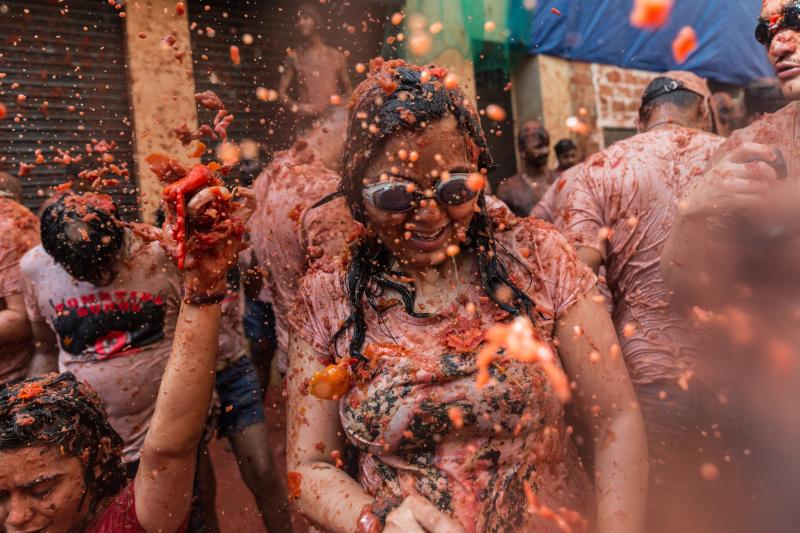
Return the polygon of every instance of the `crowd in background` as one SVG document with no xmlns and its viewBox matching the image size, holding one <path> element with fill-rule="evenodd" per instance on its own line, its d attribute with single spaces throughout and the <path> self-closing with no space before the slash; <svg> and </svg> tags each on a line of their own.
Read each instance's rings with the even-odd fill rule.
<svg viewBox="0 0 800 533">
<path fill-rule="evenodd" d="M 375 59 L 364 82 L 352 90 L 343 53 L 324 44 L 318 8 L 301 6 L 297 26 L 304 43 L 290 53 L 279 91 L 285 106 L 299 116 L 297 140 L 263 168 L 247 168 L 253 187 L 228 191 L 209 178 L 192 191 L 187 183 L 204 172 L 167 163 L 160 225 L 122 222 L 111 197 L 78 186 L 54 191 L 37 215 L 20 205 L 21 179 L 0 173 L 0 431 L 0 518 L 6 531 L 216 531 L 213 471 L 206 449 L 211 437 L 227 437 L 269 531 L 500 531 L 701 532 L 790 531 L 797 526 L 796 419 L 792 404 L 797 375 L 798 174 L 797 101 L 800 97 L 800 5 L 790 0 L 765 1 L 757 35 L 767 48 L 778 79 L 752 83 L 741 100 L 710 91 L 707 81 L 685 70 L 656 74 L 641 95 L 637 134 L 593 154 L 581 154 L 571 138 L 553 142 L 540 120 L 519 126 L 520 171 L 491 190 L 488 175 L 501 162 L 492 160 L 476 108 L 443 68 Z M 331 94 L 349 98 L 349 108 L 332 104 Z M 264 402 L 276 407 L 274 420 L 265 415 Z"/>
</svg>

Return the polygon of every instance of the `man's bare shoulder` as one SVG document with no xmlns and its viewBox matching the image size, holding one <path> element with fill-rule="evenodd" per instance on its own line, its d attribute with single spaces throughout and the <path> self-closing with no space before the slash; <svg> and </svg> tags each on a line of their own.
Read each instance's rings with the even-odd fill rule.
<svg viewBox="0 0 800 533">
<path fill-rule="evenodd" d="M 782 139 L 785 139 L 797 118 L 797 104 L 791 103 L 773 114 L 766 114 L 751 124 L 746 127 L 733 132 L 724 146 L 726 149 L 732 149 L 737 147 L 746 142 L 753 142 L 770 145 L 775 145 L 780 144 Z"/>
</svg>

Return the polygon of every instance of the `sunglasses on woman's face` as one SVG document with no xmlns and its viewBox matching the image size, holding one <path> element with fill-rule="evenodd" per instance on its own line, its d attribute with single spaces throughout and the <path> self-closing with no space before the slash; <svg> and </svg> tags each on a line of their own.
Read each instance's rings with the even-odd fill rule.
<svg viewBox="0 0 800 533">
<path fill-rule="evenodd" d="M 755 37 L 758 42 L 769 47 L 775 35 L 782 29 L 789 29 L 800 32 L 800 2 L 795 2 L 784 7 L 781 15 L 776 15 L 769 18 L 760 18 L 755 30 Z"/>
<path fill-rule="evenodd" d="M 477 192 L 468 186 L 468 174 L 462 173 L 451 173 L 448 179 L 437 182 L 433 190 L 433 195 L 426 194 L 407 182 L 391 181 L 379 182 L 366 186 L 363 190 L 364 199 L 374 207 L 384 211 L 399 213 L 409 211 L 419 206 L 421 200 L 434 198 L 440 203 L 450 206 L 455 206 L 463 204 L 477 197 Z"/>
</svg>

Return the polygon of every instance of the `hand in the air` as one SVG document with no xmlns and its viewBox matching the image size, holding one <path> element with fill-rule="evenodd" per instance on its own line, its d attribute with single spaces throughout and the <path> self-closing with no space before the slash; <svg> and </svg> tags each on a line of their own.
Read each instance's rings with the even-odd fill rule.
<svg viewBox="0 0 800 533">
<path fill-rule="evenodd" d="M 256 206 L 255 194 L 251 189 L 236 188 L 230 199 L 230 214 L 218 219 L 214 225 L 206 231 L 196 231 L 190 220 L 185 226 L 188 230 L 185 239 L 183 269 L 183 285 L 185 298 L 218 296 L 225 293 L 227 272 L 238 263 L 238 254 L 244 247 L 242 240 L 246 223 Z M 169 203 L 165 202 L 166 213 L 161 243 L 164 248 L 173 259 L 179 260 L 181 254 L 176 229 L 178 222 L 178 213 Z M 201 196 L 205 192 L 201 190 L 195 196 Z"/>
</svg>

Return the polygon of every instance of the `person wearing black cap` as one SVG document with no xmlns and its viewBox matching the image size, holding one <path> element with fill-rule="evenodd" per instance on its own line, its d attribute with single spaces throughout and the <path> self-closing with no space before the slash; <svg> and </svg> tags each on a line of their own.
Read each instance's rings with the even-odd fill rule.
<svg viewBox="0 0 800 533">
<path fill-rule="evenodd" d="M 711 422 L 705 417 L 708 388 L 696 366 L 696 348 L 687 335 L 688 323 L 671 311 L 659 264 L 662 247 L 668 235 L 680 194 L 699 176 L 722 139 L 710 133 L 712 122 L 709 91 L 706 81 L 688 72 L 670 72 L 654 78 L 643 93 L 639 112 L 638 135 L 616 143 L 566 174 L 571 177 L 561 190 L 564 199 L 555 213 L 555 224 L 565 233 L 583 261 L 597 272 L 603 265 L 613 301 L 613 318 L 620 341 L 621 350 L 635 387 L 647 430 L 651 459 L 651 478 L 648 531 L 657 531 L 659 521 L 674 508 L 669 505 L 684 494 L 691 494 L 692 483 L 701 483 L 694 460 L 701 436 L 699 428 L 710 431 Z"/>
<path fill-rule="evenodd" d="M 290 49 L 284 66 L 285 70 L 279 82 L 278 92 L 288 108 L 299 114 L 301 119 L 301 126 L 307 125 L 308 120 L 320 116 L 331 104 L 332 97 L 336 95 L 349 96 L 352 87 L 348 72 L 347 61 L 343 53 L 325 44 L 321 34 L 323 24 L 322 15 L 316 6 L 307 3 L 301 5 L 297 12 L 297 26 L 301 39 L 301 44 L 295 49 Z M 295 80 L 297 84 L 297 99 L 289 97 L 289 90 Z"/>
</svg>

